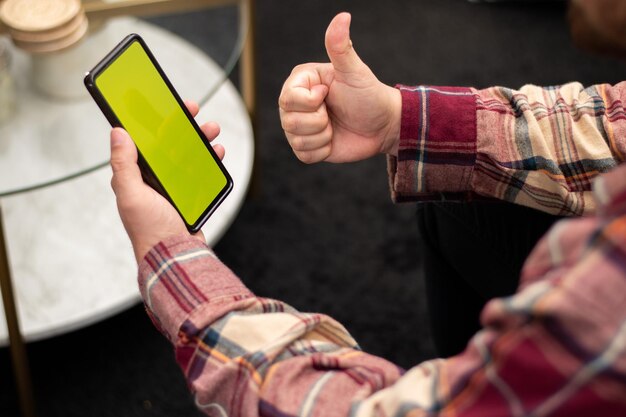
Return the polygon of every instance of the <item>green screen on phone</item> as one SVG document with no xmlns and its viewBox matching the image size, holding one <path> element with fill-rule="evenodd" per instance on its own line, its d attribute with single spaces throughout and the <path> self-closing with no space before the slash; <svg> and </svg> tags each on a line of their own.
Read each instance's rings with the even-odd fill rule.
<svg viewBox="0 0 626 417">
<path fill-rule="evenodd" d="M 95 76 L 95 85 L 116 117 L 132 138 L 138 149 L 174 205 L 188 225 L 195 225 L 207 212 L 208 208 L 228 190 L 230 182 L 216 156 L 209 151 L 210 146 L 204 135 L 200 136 L 196 126 L 191 121 L 144 49 L 141 43 L 135 40 L 124 49 L 99 72 Z"/>
</svg>

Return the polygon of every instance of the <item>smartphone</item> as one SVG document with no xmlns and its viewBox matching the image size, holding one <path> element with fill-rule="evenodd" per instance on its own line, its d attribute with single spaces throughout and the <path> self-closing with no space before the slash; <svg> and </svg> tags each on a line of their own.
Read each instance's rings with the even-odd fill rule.
<svg viewBox="0 0 626 417">
<path fill-rule="evenodd" d="M 121 41 L 106 57 L 87 73 L 84 79 L 85 86 L 112 126 L 124 128 L 134 141 L 139 153 L 139 164 L 144 181 L 165 197 L 177 210 L 191 233 L 198 231 L 233 188 L 233 182 L 231 177 L 142 38 L 136 34 L 130 34 Z"/>
</svg>

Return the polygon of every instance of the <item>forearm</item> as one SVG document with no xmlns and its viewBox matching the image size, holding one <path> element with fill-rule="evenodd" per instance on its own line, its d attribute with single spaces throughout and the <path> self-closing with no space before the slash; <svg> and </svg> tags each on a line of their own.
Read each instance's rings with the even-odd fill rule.
<svg viewBox="0 0 626 417">
<path fill-rule="evenodd" d="M 403 95 L 402 124 L 398 156 L 389 158 L 390 184 L 395 201 L 449 199 L 494 198 L 532 207 L 555 214 L 576 215 L 592 212 L 595 206 L 590 191 L 591 180 L 599 173 L 607 171 L 622 161 L 626 152 L 626 128 L 622 100 L 626 95 L 626 82 L 615 86 L 599 85 L 584 89 L 578 84 L 574 83 L 554 88 L 544 88 L 528 85 L 518 91 L 497 87 L 483 90 L 424 87 L 400 87 Z"/>
<path fill-rule="evenodd" d="M 197 402 L 207 412 L 221 408 L 229 415 L 255 416 L 277 410 L 292 416 L 307 411 L 313 415 L 338 416 L 347 415 L 352 402 L 392 384 L 402 372 L 398 367 L 384 360 L 362 352 L 343 326 L 325 315 L 302 313 L 281 302 L 254 296 L 229 269 L 225 266 L 203 245 L 192 239 L 181 237 L 160 243 L 150 251 L 140 266 L 140 287 L 147 309 L 155 324 L 176 347 L 176 358 L 188 381 Z"/>
</svg>

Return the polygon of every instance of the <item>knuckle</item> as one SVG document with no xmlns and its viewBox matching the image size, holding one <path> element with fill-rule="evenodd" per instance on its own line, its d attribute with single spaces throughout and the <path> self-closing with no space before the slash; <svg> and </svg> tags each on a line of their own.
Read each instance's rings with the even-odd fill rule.
<svg viewBox="0 0 626 417">
<path fill-rule="evenodd" d="M 124 163 L 117 158 L 118 157 L 112 156 L 110 160 L 110 162 L 111 168 L 114 174 L 122 170 L 123 164 Z"/>
<path fill-rule="evenodd" d="M 280 109 L 288 110 L 291 107 L 292 103 L 292 99 L 290 98 L 288 94 L 284 93 L 279 96 L 278 103 Z"/>
<path fill-rule="evenodd" d="M 282 117 L 281 121 L 281 125 L 284 131 L 292 133 L 298 132 L 297 131 L 299 125 L 298 118 L 293 116 L 294 115 L 287 115 L 287 114 Z"/>
<path fill-rule="evenodd" d="M 307 164 L 312 164 L 314 161 L 313 156 L 310 152 L 296 151 L 294 149 L 294 153 L 296 156 L 302 163 Z"/>
<path fill-rule="evenodd" d="M 292 75 L 296 74 L 306 69 L 309 65 L 305 63 L 301 64 L 299 64 L 294 67 L 291 72 L 291 76 Z"/>
<path fill-rule="evenodd" d="M 300 136 L 293 136 L 290 142 L 292 148 L 296 151 L 304 151 L 306 150 L 304 137 Z"/>
<path fill-rule="evenodd" d="M 113 175 L 110 181 L 110 184 L 111 188 L 116 196 L 118 195 L 120 184 L 118 177 L 119 176 Z"/>
</svg>

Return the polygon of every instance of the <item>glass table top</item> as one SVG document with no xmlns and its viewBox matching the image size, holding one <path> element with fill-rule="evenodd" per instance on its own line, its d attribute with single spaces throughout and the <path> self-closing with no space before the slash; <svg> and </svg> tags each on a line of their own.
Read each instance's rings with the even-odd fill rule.
<svg viewBox="0 0 626 417">
<path fill-rule="evenodd" d="M 176 19 L 184 19 L 188 22 L 191 14 L 156 17 L 147 21 L 128 17 L 116 18 L 90 31 L 88 38 L 69 51 L 53 56 L 31 56 L 8 43 L 11 61 L 10 68 L 15 88 L 15 110 L 10 118 L 0 124 L 0 197 L 31 191 L 75 178 L 106 166 L 109 159 L 108 135 L 110 127 L 82 84 L 84 73 L 91 69 L 100 59 L 128 33 L 136 32 L 143 36 L 182 98 L 194 100 L 201 105 L 209 101 L 216 91 L 228 78 L 240 54 L 247 26 L 246 17 L 237 17 L 236 8 L 231 7 L 235 14 L 229 12 L 225 23 L 222 10 L 220 32 L 212 39 L 196 39 L 194 43 L 180 42 L 172 48 L 171 33 L 161 27 L 173 23 L 176 27 Z M 207 72 L 203 69 L 207 50 L 217 58 L 210 60 L 216 66 L 215 71 Z M 194 19 L 210 19 L 211 9 L 205 12 L 193 13 Z M 7 36 L 0 35 L 0 41 L 6 41 Z M 42 88 L 53 89 L 53 95 Z M 197 45 L 203 45 L 202 51 Z"/>
</svg>

